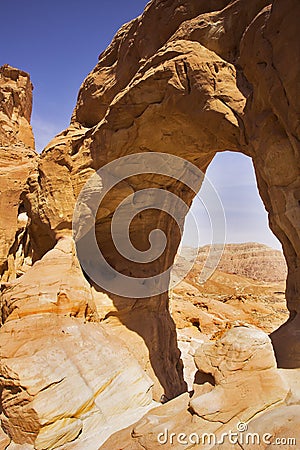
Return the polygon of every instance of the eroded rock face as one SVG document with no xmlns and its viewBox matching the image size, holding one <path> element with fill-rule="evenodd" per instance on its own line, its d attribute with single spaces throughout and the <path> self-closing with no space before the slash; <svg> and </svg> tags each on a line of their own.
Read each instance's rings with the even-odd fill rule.
<svg viewBox="0 0 300 450">
<path fill-rule="evenodd" d="M 224 150 L 242 151 L 253 158 L 260 192 L 270 217 L 270 225 L 282 243 L 289 267 L 287 297 L 291 320 L 274 338 L 278 360 L 282 366 L 300 365 L 299 337 L 296 333 L 298 321 L 299 211 L 298 199 L 299 183 L 299 147 L 297 121 L 298 108 L 296 91 L 299 67 L 296 63 L 292 73 L 285 74 L 285 59 L 293 55 L 293 60 L 298 62 L 299 47 L 296 20 L 299 16 L 299 4 L 294 0 L 287 2 L 275 1 L 273 5 L 263 0 L 247 2 L 216 1 L 208 7 L 206 2 L 175 2 L 171 4 L 155 1 L 149 4 L 141 17 L 122 27 L 106 51 L 100 55 L 98 64 L 82 85 L 70 127 L 52 141 L 44 151 L 39 162 L 39 177 L 34 195 L 28 197 L 32 213 L 31 226 L 35 229 L 34 250 L 38 258 L 53 246 L 53 240 L 70 232 L 75 201 L 86 180 L 98 169 L 124 155 L 140 153 L 159 152 L 181 156 L 205 171 L 216 152 Z M 125 259 L 116 250 L 110 234 L 111 219 L 120 199 L 148 187 L 160 187 L 174 193 L 190 206 L 194 193 L 182 188 L 181 184 L 157 175 L 133 177 L 121 184 L 107 196 L 97 216 L 96 229 L 98 244 L 110 263 L 117 271 L 132 276 L 143 276 L 144 269 L 150 274 L 160 272 L 172 263 L 181 237 L 177 226 L 161 211 L 144 212 L 137 216 L 131 226 L 132 243 L 141 250 L 147 250 L 149 232 L 158 226 L 170 238 L 164 255 L 146 268 Z M 153 324 L 160 322 L 158 310 L 167 315 L 167 295 L 161 295 L 144 302 L 114 297 L 115 312 L 126 327 L 130 327 L 131 317 L 135 317 L 132 325 L 134 332 L 141 333 L 137 325 L 148 310 Z M 152 332 L 172 344 L 167 349 L 176 356 L 171 361 L 164 351 L 166 379 L 159 380 L 169 396 L 182 392 L 181 372 L 173 328 L 161 325 Z M 161 359 L 161 349 L 154 338 L 149 340 L 153 362 Z M 149 39 L 149 30 L 153 23 L 160 31 L 155 38 Z M 169 375 L 178 372 L 177 382 L 168 383 Z M 288 353 L 283 349 L 280 342 L 290 342 Z M 292 42 L 287 50 L 285 42 Z M 290 338 L 282 338 L 290 331 Z"/>
<path fill-rule="evenodd" d="M 29 240 L 28 228 L 29 218 L 23 204 L 24 195 L 28 188 L 27 181 L 30 174 L 36 171 L 37 163 L 37 157 L 35 151 L 29 148 L 25 148 L 21 143 L 16 145 L 0 147 L 0 181 L 1 185 L 0 196 L 1 211 L 0 226 L 1 233 L 0 238 L 0 272 L 2 276 L 2 282 L 12 280 L 25 271 L 32 261 L 32 255 L 31 244 Z"/>
<path fill-rule="evenodd" d="M 300 366 L 299 337 L 299 238 L 299 110 L 297 84 L 300 76 L 298 31 L 300 4 L 295 0 L 210 1 L 153 1 L 147 6 L 143 15 L 122 27 L 82 86 L 69 128 L 53 139 L 38 159 L 32 148 L 33 142 L 29 121 L 31 109 L 31 86 L 28 75 L 8 67 L 1 68 L 1 99 L 0 118 L 3 195 L 0 200 L 7 214 L 1 215 L 1 271 L 5 285 L 1 303 L 3 326 L 0 331 L 1 346 L 2 425 L 11 442 L 8 448 L 65 449 L 94 449 L 115 431 L 130 425 L 129 429 L 109 440 L 112 449 L 121 442 L 122 448 L 157 448 L 156 432 L 163 432 L 166 424 L 179 432 L 183 424 L 189 430 L 201 429 L 220 433 L 227 430 L 219 421 L 236 424 L 239 415 L 246 421 L 266 407 L 287 401 L 287 389 L 277 370 L 270 342 L 264 332 L 234 329 L 199 347 L 198 368 L 215 376 L 215 386 L 210 383 L 197 386 L 191 404 L 186 393 L 161 407 L 135 427 L 131 426 L 152 406 L 151 386 L 154 382 L 154 400 L 172 398 L 186 391 L 174 323 L 170 317 L 167 292 L 144 299 L 114 295 L 84 278 L 75 255 L 71 233 L 75 203 L 84 184 L 96 170 L 125 155 L 141 153 L 134 163 L 143 168 L 144 155 L 158 152 L 179 156 L 205 171 L 217 151 L 242 151 L 252 157 L 262 198 L 269 213 L 271 227 L 282 243 L 288 266 L 287 297 L 291 318 L 273 337 L 278 362 L 285 367 Z M 149 233 L 158 227 L 168 236 L 165 252 L 152 263 L 141 265 L 122 257 L 116 250 L 110 232 L 113 215 L 121 200 L 146 188 L 159 188 L 174 194 L 190 206 L 194 193 L 172 177 L 148 173 L 126 178 L 107 195 L 97 213 L 96 230 L 98 245 L 116 271 L 136 278 L 159 273 L 172 264 L 181 238 L 178 227 L 162 210 L 144 210 L 133 220 L 130 229 L 132 243 L 141 251 L 149 249 Z M 252 403 L 230 404 L 237 383 L 242 394 L 249 389 Z M 220 409 L 211 410 L 211 400 L 219 402 Z M 287 417 L 296 417 L 297 411 L 288 410 Z M 0 435 L 1 443 L 8 444 L 6 436 Z M 291 58 L 294 70 L 287 70 Z M 78 385 L 78 398 L 72 391 Z M 102 320 L 92 325 L 87 320 Z M 182 174 L 189 174 L 183 164 Z"/>
<path fill-rule="evenodd" d="M 16 444 L 30 444 L 40 450 L 60 447 L 69 448 L 67 444 L 77 438 L 77 446 L 71 448 L 90 448 L 90 442 L 104 442 L 112 431 L 123 428 L 134 422 L 156 404 L 152 402 L 151 387 L 153 383 L 146 375 L 137 362 L 116 337 L 112 340 L 100 324 L 88 324 L 79 319 L 63 317 L 53 313 L 28 316 L 7 322 L 1 329 L 1 347 L 2 405 L 1 422 L 4 430 Z M 122 389 L 122 400 L 116 397 Z"/>
<path fill-rule="evenodd" d="M 247 243 L 243 244 L 226 244 L 220 261 L 218 265 L 218 270 L 229 274 L 233 274 L 246 277 L 260 282 L 273 283 L 286 281 L 287 269 L 285 260 L 281 251 L 271 248 L 266 245 L 257 243 Z M 203 247 L 198 254 L 197 259 L 198 264 L 203 264 L 208 252 L 207 247 Z"/>
<path fill-rule="evenodd" d="M 75 247 L 72 239 L 67 237 L 59 240 L 55 248 L 51 250 L 39 261 L 34 264 L 30 271 L 11 283 L 7 283 L 2 295 L 2 317 L 3 321 L 9 321 L 37 314 L 46 314 L 51 313 L 89 319 L 96 318 L 96 310 L 93 306 L 93 300 L 90 286 L 83 276 L 75 252 Z"/>
<path fill-rule="evenodd" d="M 18 272 L 22 273 L 31 262 L 31 245 L 29 241 L 27 226 L 29 218 L 25 210 L 23 202 L 25 193 L 28 189 L 27 181 L 31 173 L 36 170 L 37 162 L 37 156 L 34 150 L 34 140 L 30 122 L 32 103 L 32 87 L 29 75 L 24 72 L 6 65 L 0 68 L 0 205 L 1 209 L 0 228 L 0 273 L 3 282 L 15 278 Z"/>
<path fill-rule="evenodd" d="M 299 226 L 300 220 L 299 197 L 299 100 L 297 82 L 299 78 L 299 42 L 297 38 L 296 24 L 300 13 L 300 4 L 295 1 L 276 1 L 257 16 L 245 33 L 241 42 L 241 51 L 240 62 L 245 76 L 252 85 L 252 93 L 248 99 L 244 117 L 249 153 L 252 157 L 257 177 L 259 191 L 269 213 L 270 226 L 282 243 L 288 265 L 287 296 L 288 307 L 291 312 L 291 321 L 274 334 L 273 339 L 279 363 L 286 367 L 299 366 L 300 359 L 299 342 L 299 300 Z M 295 68 L 291 73 L 286 70 L 287 60 L 296 60 Z M 288 50 L 286 45 L 288 41 L 290 44 Z"/>
<path fill-rule="evenodd" d="M 6 66 L 1 69 L 2 119 L 0 156 L 1 162 L 0 176 L 1 188 L 0 200 L 2 213 L 0 221 L 1 231 L 0 251 L 1 261 L 1 320 L 0 339 L 1 421 L 0 448 L 16 449 L 46 449 L 63 447 L 76 439 L 76 448 L 94 448 L 95 440 L 99 446 L 111 433 L 134 422 L 154 406 L 152 390 L 153 382 L 145 373 L 149 358 L 144 346 L 140 353 L 145 352 L 142 368 L 119 336 L 107 334 L 104 326 L 95 323 L 98 319 L 94 298 L 100 299 L 101 293 L 93 292 L 90 285 L 84 277 L 77 259 L 74 243 L 70 234 L 63 234 L 56 244 L 52 230 L 35 221 L 35 212 L 40 199 L 39 176 L 37 164 L 38 156 L 29 145 L 28 136 L 32 135 L 30 124 L 32 86 L 28 74 Z M 123 400 L 114 397 L 123 383 Z M 35 237 L 44 244 L 38 248 Z M 128 381 L 133 384 L 127 389 Z"/>
<path fill-rule="evenodd" d="M 7 65 L 0 67 L 0 85 L 1 89 L 0 100 L 0 146 L 4 146 L 22 143 L 27 147 L 34 148 L 34 139 L 30 123 L 32 108 L 32 86 L 29 75 L 25 72 Z"/>
<path fill-rule="evenodd" d="M 200 372 L 212 375 L 215 383 L 215 387 L 191 400 L 190 405 L 195 413 L 206 420 L 225 423 L 237 417 L 243 422 L 247 421 L 260 411 L 265 409 L 284 400 L 288 392 L 288 387 L 284 383 L 277 369 L 270 339 L 262 331 L 251 328 L 241 327 L 233 327 L 218 339 L 209 341 L 198 348 L 195 355 L 195 363 Z"/>
<path fill-rule="evenodd" d="M 100 448 L 107 450 L 120 447 L 124 449 L 157 449 L 161 445 L 168 449 L 192 448 L 221 449 L 216 443 L 221 442 L 223 433 L 238 432 L 238 423 L 249 424 L 249 431 L 267 433 L 268 425 L 273 438 L 286 432 L 293 436 L 297 436 L 289 429 L 288 417 L 296 419 L 294 423 L 299 423 L 298 406 L 289 405 L 289 386 L 277 368 L 271 341 L 265 333 L 252 327 L 241 326 L 230 329 L 216 339 L 199 346 L 195 356 L 195 361 L 200 372 L 212 375 L 210 381 L 194 384 L 194 393 L 190 399 L 186 393 L 158 408 L 153 409 L 134 425 L 111 436 Z M 273 417 L 279 417 L 281 411 L 285 414 L 280 418 L 280 426 L 274 423 L 270 426 Z M 202 441 L 202 437 L 205 433 L 214 435 L 212 441 Z M 228 439 L 224 438 L 223 446 L 227 449 L 234 448 Z"/>
</svg>

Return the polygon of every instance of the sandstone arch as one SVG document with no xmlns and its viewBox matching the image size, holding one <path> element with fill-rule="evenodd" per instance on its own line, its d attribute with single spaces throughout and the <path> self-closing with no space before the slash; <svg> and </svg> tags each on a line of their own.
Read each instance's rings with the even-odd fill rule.
<svg viewBox="0 0 300 450">
<path fill-rule="evenodd" d="M 273 339 L 279 364 L 288 367 L 299 367 L 299 303 L 300 281 L 299 256 L 299 218 L 299 96 L 299 44 L 297 26 L 300 10 L 297 0 L 254 0 L 250 2 L 221 0 L 210 2 L 209 8 L 206 1 L 154 1 L 147 6 L 143 15 L 121 28 L 108 48 L 100 57 L 97 65 L 82 85 L 69 128 L 56 137 L 45 149 L 39 160 L 33 188 L 27 196 L 35 237 L 32 242 L 35 258 L 39 260 L 60 238 L 70 236 L 75 201 L 84 183 L 95 170 L 120 156 L 138 152 L 161 151 L 184 157 L 205 171 L 216 152 L 225 150 L 240 151 L 252 157 L 260 194 L 269 213 L 270 227 L 282 243 L 289 270 L 287 285 L 287 299 L 291 317 L 289 322 L 274 334 Z M 149 350 L 153 372 L 166 396 L 170 398 L 184 390 L 174 328 L 168 312 L 168 298 L 166 294 L 141 302 L 112 297 L 113 306 L 100 319 L 118 320 L 144 340 Z M 104 204 L 97 223 L 99 242 L 118 269 L 134 273 L 141 268 L 129 265 L 115 253 L 109 237 L 110 219 L 119 198 L 142 187 L 154 185 L 166 188 L 180 196 L 190 205 L 192 198 L 191 193 L 183 191 L 181 185 L 156 177 L 146 177 L 122 184 Z M 166 266 L 173 260 L 181 236 L 161 213 L 144 215 L 133 224 L 132 241 L 142 249 L 147 247 L 147 234 L 158 222 L 171 240 L 164 256 L 151 270 Z M 290 59 L 296 62 L 293 70 L 285 71 Z M 141 321 L 146 316 L 149 320 L 146 328 Z M 158 31 L 154 36 L 150 31 L 154 25 Z M 101 303 L 102 296 L 96 298 Z"/>
</svg>

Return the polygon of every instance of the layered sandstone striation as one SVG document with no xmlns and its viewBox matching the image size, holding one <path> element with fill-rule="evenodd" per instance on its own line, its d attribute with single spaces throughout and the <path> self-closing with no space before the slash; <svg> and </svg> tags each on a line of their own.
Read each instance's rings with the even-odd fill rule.
<svg viewBox="0 0 300 450">
<path fill-rule="evenodd" d="M 1 87 L 0 102 L 0 146 L 5 146 L 18 144 L 22 143 L 25 147 L 34 148 L 34 139 L 30 123 L 32 108 L 32 86 L 29 75 L 25 72 L 7 65 L 0 67 L 0 83 Z"/>
<path fill-rule="evenodd" d="M 208 251 L 207 247 L 200 248 L 195 262 L 192 268 L 184 279 L 171 290 L 171 311 L 178 330 L 191 325 L 208 334 L 212 334 L 233 321 L 240 320 L 254 325 L 268 333 L 273 332 L 288 319 L 288 312 L 284 293 L 286 280 L 286 264 L 282 253 L 262 244 L 249 243 L 245 244 L 230 244 L 226 245 L 217 269 L 209 279 L 202 283 L 200 275 L 207 257 Z M 181 265 L 188 264 L 181 256 Z"/>
<path fill-rule="evenodd" d="M 271 342 L 266 334 L 251 327 L 237 326 L 226 332 L 219 339 L 210 341 L 200 347 L 195 356 L 195 362 L 202 375 L 211 375 L 204 383 L 194 385 L 194 390 L 191 398 L 184 394 L 162 406 L 152 410 L 141 420 L 134 425 L 111 436 L 101 448 L 107 450 L 120 447 L 125 450 L 134 449 L 157 449 L 159 444 L 168 449 L 192 448 L 215 449 L 219 448 L 216 442 L 222 442 L 222 433 L 238 432 L 238 423 L 248 423 L 253 433 L 267 429 L 272 416 L 276 416 L 277 410 L 285 413 L 278 428 L 273 423 L 271 429 L 277 432 L 273 435 L 283 435 L 290 430 L 289 417 L 293 417 L 298 424 L 299 419 L 299 410 L 289 402 L 289 385 L 277 369 Z M 216 440 L 201 440 L 204 433 L 208 434 L 213 433 Z M 227 449 L 233 448 L 227 439 L 222 445 Z M 260 414 L 259 420 L 252 418 Z"/>
<path fill-rule="evenodd" d="M 286 280 L 287 272 L 286 262 L 281 251 L 271 248 L 266 245 L 257 243 L 246 243 L 244 244 L 226 244 L 219 263 L 218 266 L 218 270 L 226 273 L 233 274 L 250 278 L 259 282 L 282 282 Z M 196 263 L 200 265 L 204 263 L 208 253 L 208 247 L 204 247 L 199 249 Z"/>
<path fill-rule="evenodd" d="M 202 1 L 176 2 L 154 1 L 148 4 L 142 16 L 123 26 L 105 52 L 100 55 L 98 64 L 81 86 L 77 104 L 73 113 L 70 127 L 50 142 L 39 160 L 39 176 L 35 190 L 28 198 L 31 210 L 31 225 L 35 231 L 33 249 L 36 259 L 44 255 L 61 236 L 70 235 L 75 201 L 86 180 L 98 169 L 124 155 L 154 152 L 162 152 L 183 157 L 205 171 L 216 152 L 224 150 L 241 151 L 252 157 L 262 198 L 269 213 L 271 227 L 282 243 L 289 270 L 287 285 L 287 301 L 291 315 L 290 322 L 273 336 L 279 363 L 286 367 L 298 365 L 299 358 L 297 329 L 298 319 L 298 271 L 299 207 L 297 194 L 299 190 L 299 143 L 297 139 L 297 94 L 298 64 L 287 76 L 285 59 L 293 55 L 295 62 L 299 52 L 296 19 L 299 13 L 299 5 L 295 0 L 270 2 L 266 0 L 254 0 L 249 3 L 220 0 L 208 4 Z M 136 216 L 130 227 L 132 244 L 144 252 L 149 246 L 148 236 L 151 230 L 159 227 L 169 239 L 165 253 L 146 268 L 121 256 L 116 250 L 110 232 L 112 216 L 122 198 L 148 187 L 160 187 L 173 193 L 190 205 L 194 194 L 188 189 L 184 189 L 179 181 L 158 175 L 145 175 L 138 177 L 131 177 L 118 185 L 106 197 L 97 215 L 96 230 L 98 243 L 107 260 L 117 271 L 126 275 L 139 277 L 154 274 L 170 266 L 175 256 L 180 239 L 178 227 L 161 211 L 143 211 Z M 158 373 L 161 365 L 161 347 L 159 342 L 163 336 L 170 346 L 163 354 L 165 370 L 159 375 L 161 384 L 169 397 L 184 390 L 175 338 L 175 330 L 168 318 L 168 300 L 165 294 L 143 301 L 134 301 L 115 296 L 113 313 L 128 328 L 140 335 L 139 325 L 146 310 L 153 327 L 152 338 L 142 336 L 151 354 L 152 365 Z M 288 351 L 281 348 L 282 334 L 290 333 Z M 150 30 L 154 23 L 159 32 L 153 37 Z M 143 168 L 143 158 L 139 157 L 136 164 Z M 173 379 L 177 372 L 177 382 Z"/>
<path fill-rule="evenodd" d="M 1 140 L 0 155 L 1 163 L 0 176 L 1 188 L 0 199 L 2 212 L 0 221 L 1 231 L 0 251 L 1 259 L 1 317 L 0 346 L 1 421 L 0 448 L 48 449 L 53 448 L 67 448 L 68 443 L 76 440 L 77 449 L 88 448 L 96 441 L 99 446 L 114 432 L 135 422 L 154 406 L 152 390 L 153 382 L 120 338 L 115 335 L 109 335 L 99 323 L 94 298 L 100 295 L 94 292 L 82 273 L 72 236 L 64 235 L 56 242 L 52 231 L 42 226 L 37 230 L 34 220 L 35 208 L 39 208 L 38 203 L 39 181 L 38 156 L 34 150 L 30 119 L 32 100 L 32 87 L 28 74 L 5 65 L 0 71 L 1 105 Z M 36 238 L 46 240 L 48 247 L 41 253 L 37 252 Z M 123 392 L 122 400 L 116 398 L 120 388 Z M 132 385 L 126 390 L 129 379 Z M 47 243 L 48 233 L 52 240 Z"/>
<path fill-rule="evenodd" d="M 203 247 L 199 249 L 196 261 L 184 280 L 172 289 L 170 297 L 170 311 L 176 325 L 178 342 L 184 364 L 184 377 L 191 391 L 197 370 L 194 359 L 195 352 L 200 345 L 221 335 L 235 324 L 243 325 L 250 324 L 267 333 L 271 333 L 278 329 L 289 317 L 284 293 L 285 289 L 286 265 L 282 253 L 261 244 L 248 243 L 246 244 L 227 244 L 217 269 L 209 279 L 203 282 L 200 275 L 203 269 L 208 253 L 208 247 Z M 180 266 L 188 265 L 188 260 L 180 256 Z M 185 254 L 187 258 L 194 253 L 191 249 L 186 249 Z M 247 273 L 250 277 L 245 277 Z"/>
<path fill-rule="evenodd" d="M 6 65 L 0 68 L 0 201 L 1 210 L 0 225 L 0 272 L 3 282 L 16 278 L 18 271 L 22 272 L 31 262 L 31 251 L 27 227 L 29 218 L 23 203 L 25 193 L 28 189 L 28 180 L 37 167 L 37 156 L 34 150 L 34 140 L 30 122 L 32 106 L 32 86 L 29 75 L 24 72 Z"/>
<path fill-rule="evenodd" d="M 48 252 L 41 260 L 36 262 L 31 269 L 22 276 L 11 282 L 6 284 L 2 296 L 2 321 L 8 321 L 24 317 L 29 315 L 53 313 L 57 315 L 67 315 L 80 318 L 86 318 L 92 320 L 96 313 L 93 301 L 91 289 L 88 283 L 83 276 L 80 266 L 76 257 L 74 244 L 71 238 L 62 238 L 53 249 Z"/>
<path fill-rule="evenodd" d="M 299 98 L 297 94 L 300 67 L 298 29 L 300 5 L 297 0 L 244 0 L 182 1 L 152 0 L 141 16 L 122 27 L 82 85 L 69 127 L 49 143 L 39 157 L 34 151 L 30 121 L 32 89 L 28 74 L 6 66 L 0 70 L 0 100 L 1 216 L 0 264 L 2 283 L 0 343 L 1 423 L 0 443 L 6 449 L 98 449 L 103 442 L 103 448 L 157 448 L 157 434 L 167 427 L 174 432 L 202 430 L 221 433 L 242 419 L 260 430 L 280 414 L 282 426 L 273 433 L 290 433 L 289 419 L 299 421 L 297 385 L 300 360 L 299 319 L 300 186 L 299 167 Z M 260 193 L 269 214 L 270 226 L 282 244 L 288 268 L 286 297 L 290 318 L 272 337 L 278 363 L 285 368 L 294 367 L 295 373 L 278 371 L 270 340 L 265 333 L 243 323 L 235 323 L 198 342 L 194 359 L 199 372 L 192 399 L 187 395 L 174 322 L 170 316 L 168 292 L 140 299 L 112 293 L 97 284 L 82 272 L 72 235 L 72 221 L 76 201 L 85 182 L 99 169 L 125 155 L 135 155 L 133 164 L 143 172 L 138 176 L 125 177 L 106 196 L 97 212 L 95 230 L 98 245 L 111 266 L 124 275 L 141 278 L 159 273 L 172 265 L 181 237 L 180 229 L 167 213 L 154 208 L 149 197 L 145 211 L 139 203 L 139 191 L 146 188 L 159 188 L 181 198 L 189 208 L 195 194 L 180 181 L 182 176 L 192 177 L 186 166 L 179 163 L 171 169 L 180 179 L 148 171 L 144 155 L 160 152 L 181 157 L 204 172 L 216 153 L 225 150 L 240 151 L 252 157 Z M 128 197 L 139 213 L 129 226 L 132 245 L 142 252 L 149 250 L 149 232 L 158 228 L 166 234 L 167 244 L 163 254 L 148 264 L 139 264 L 117 253 L 111 234 L 112 218 L 119 204 Z M 166 170 L 170 166 L 167 156 L 159 165 Z M 175 398 L 162 406 L 151 401 Z M 220 271 L 213 282 L 225 284 Z M 236 401 L 235 386 L 243 398 L 241 403 Z M 240 283 L 239 275 L 230 274 L 232 282 Z M 104 190 L 107 177 L 100 178 Z M 183 225 L 185 214 L 181 214 L 179 225 Z M 92 186 L 90 197 L 97 193 Z"/>
<path fill-rule="evenodd" d="M 152 399 L 151 387 L 153 383 L 146 375 L 137 362 L 116 337 L 112 340 L 101 324 L 85 323 L 81 319 L 50 314 L 38 314 L 7 322 L 1 330 L 1 363 L 2 385 L 2 408 L 1 421 L 3 429 L 16 444 L 31 444 L 38 450 L 61 447 L 68 448 L 68 443 L 77 439 L 75 448 L 89 448 L 90 442 L 104 442 L 111 433 L 134 422 L 155 405 Z M 123 395 L 118 399 L 119 391 Z"/>
</svg>

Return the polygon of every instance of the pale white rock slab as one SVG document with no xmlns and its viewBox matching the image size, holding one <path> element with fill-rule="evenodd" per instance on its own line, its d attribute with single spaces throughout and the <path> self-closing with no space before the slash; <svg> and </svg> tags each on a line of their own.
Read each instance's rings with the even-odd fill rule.
<svg viewBox="0 0 300 450">
<path fill-rule="evenodd" d="M 38 450 L 50 449 L 59 447 L 63 448 L 80 436 L 77 448 L 96 448 L 114 432 L 126 427 L 140 419 L 148 410 L 157 405 L 152 399 L 152 381 L 131 354 L 114 335 L 113 339 L 100 323 L 86 323 L 80 319 L 49 314 L 41 314 L 7 322 L 0 330 L 0 382 L 3 389 L 3 412 L 1 416 L 3 429 L 10 435 L 15 443 L 33 445 Z"/>
</svg>

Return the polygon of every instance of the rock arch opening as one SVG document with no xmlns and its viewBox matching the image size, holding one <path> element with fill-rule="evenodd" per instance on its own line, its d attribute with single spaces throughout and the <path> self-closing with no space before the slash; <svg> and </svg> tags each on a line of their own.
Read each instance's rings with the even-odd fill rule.
<svg viewBox="0 0 300 450">
<path fill-rule="evenodd" d="M 193 380 L 193 346 L 197 346 L 197 340 L 220 333 L 236 322 L 251 324 L 270 334 L 279 328 L 288 318 L 285 295 L 287 269 L 285 260 L 281 250 L 281 245 L 270 229 L 268 223 L 268 216 L 258 191 L 253 165 L 250 157 L 239 153 L 225 151 L 216 155 L 208 167 L 205 179 L 186 216 L 184 232 L 180 246 L 186 248 L 186 252 L 180 252 L 188 257 L 194 246 L 200 249 L 193 268 L 183 281 L 171 291 L 171 311 L 177 327 L 178 340 L 184 363 L 185 378 L 191 389 Z M 220 196 L 226 217 L 226 242 L 221 259 L 212 276 L 204 282 L 199 277 L 208 254 L 208 247 L 220 243 L 212 240 L 212 222 L 209 218 L 201 193 L 206 189 L 206 179 L 210 180 Z M 192 226 L 192 216 L 197 217 L 200 234 L 198 237 Z M 198 374 L 195 379 L 201 379 Z M 196 325 L 199 333 L 195 329 Z"/>
<path fill-rule="evenodd" d="M 215 1 L 216 10 L 207 11 L 206 2 L 192 2 L 179 8 L 170 6 L 170 26 L 165 29 L 161 22 L 160 2 L 153 1 L 142 18 L 131 22 L 117 34 L 81 87 L 69 128 L 52 140 L 38 159 L 35 174 L 43 174 L 29 188 L 27 197 L 32 209 L 31 218 L 39 236 L 35 246 L 36 252 L 41 256 L 61 238 L 70 238 L 75 203 L 86 180 L 100 168 L 124 155 L 161 152 L 181 157 L 205 171 L 216 153 L 228 150 L 241 152 L 252 157 L 260 195 L 269 214 L 271 228 L 282 244 L 289 269 L 287 281 L 287 301 L 291 320 L 275 334 L 273 340 L 280 365 L 300 367 L 299 314 L 300 271 L 299 254 L 300 245 L 299 174 L 299 131 L 296 99 L 299 71 L 295 70 L 286 75 L 286 61 L 282 60 L 282 42 L 290 42 L 289 51 L 296 61 L 299 53 L 298 27 L 287 27 L 278 35 L 279 17 L 290 16 L 290 12 L 299 8 L 298 4 L 289 9 L 284 2 L 274 2 L 272 10 L 264 0 L 245 5 L 241 2 Z M 147 342 L 152 367 L 168 396 L 173 396 L 183 389 L 179 356 L 173 326 L 168 315 L 168 299 L 166 294 L 148 300 L 129 303 L 122 298 L 104 298 L 107 292 L 100 292 L 99 309 L 105 320 L 117 319 Z M 163 180 L 146 177 L 141 182 L 136 179 L 120 185 L 97 217 L 96 232 L 99 240 L 119 270 L 133 273 L 138 270 L 116 255 L 109 237 L 110 219 L 116 208 L 115 202 L 121 192 L 132 194 L 154 182 L 156 186 L 177 193 L 190 206 L 193 196 L 176 185 Z M 166 252 L 166 257 L 156 262 L 161 269 L 173 261 L 181 237 L 163 214 L 157 215 L 149 211 L 137 220 L 132 230 L 134 243 L 139 243 L 139 250 L 147 249 L 149 231 L 160 223 L 171 243 Z M 155 41 L 149 43 L 147 23 L 149 17 L 160 29 Z M 147 328 L 142 321 L 146 316 L 148 321 Z"/>
<path fill-rule="evenodd" d="M 225 212 L 226 222 L 226 241 L 229 243 L 238 243 L 255 242 L 267 245 L 275 249 L 282 250 L 282 245 L 271 230 L 268 221 L 268 215 L 259 193 L 256 180 L 254 169 L 251 158 L 241 153 L 225 151 L 221 153 L 217 153 L 208 167 L 205 175 L 210 181 L 215 188 L 221 200 Z M 186 246 L 205 245 L 211 243 L 211 225 L 206 211 L 199 198 L 206 185 L 205 179 L 199 193 L 194 199 L 189 212 L 185 220 L 185 227 L 184 234 L 182 238 L 182 245 Z M 201 233 L 199 241 L 192 231 L 190 223 L 192 214 L 197 216 L 201 227 Z"/>
</svg>

